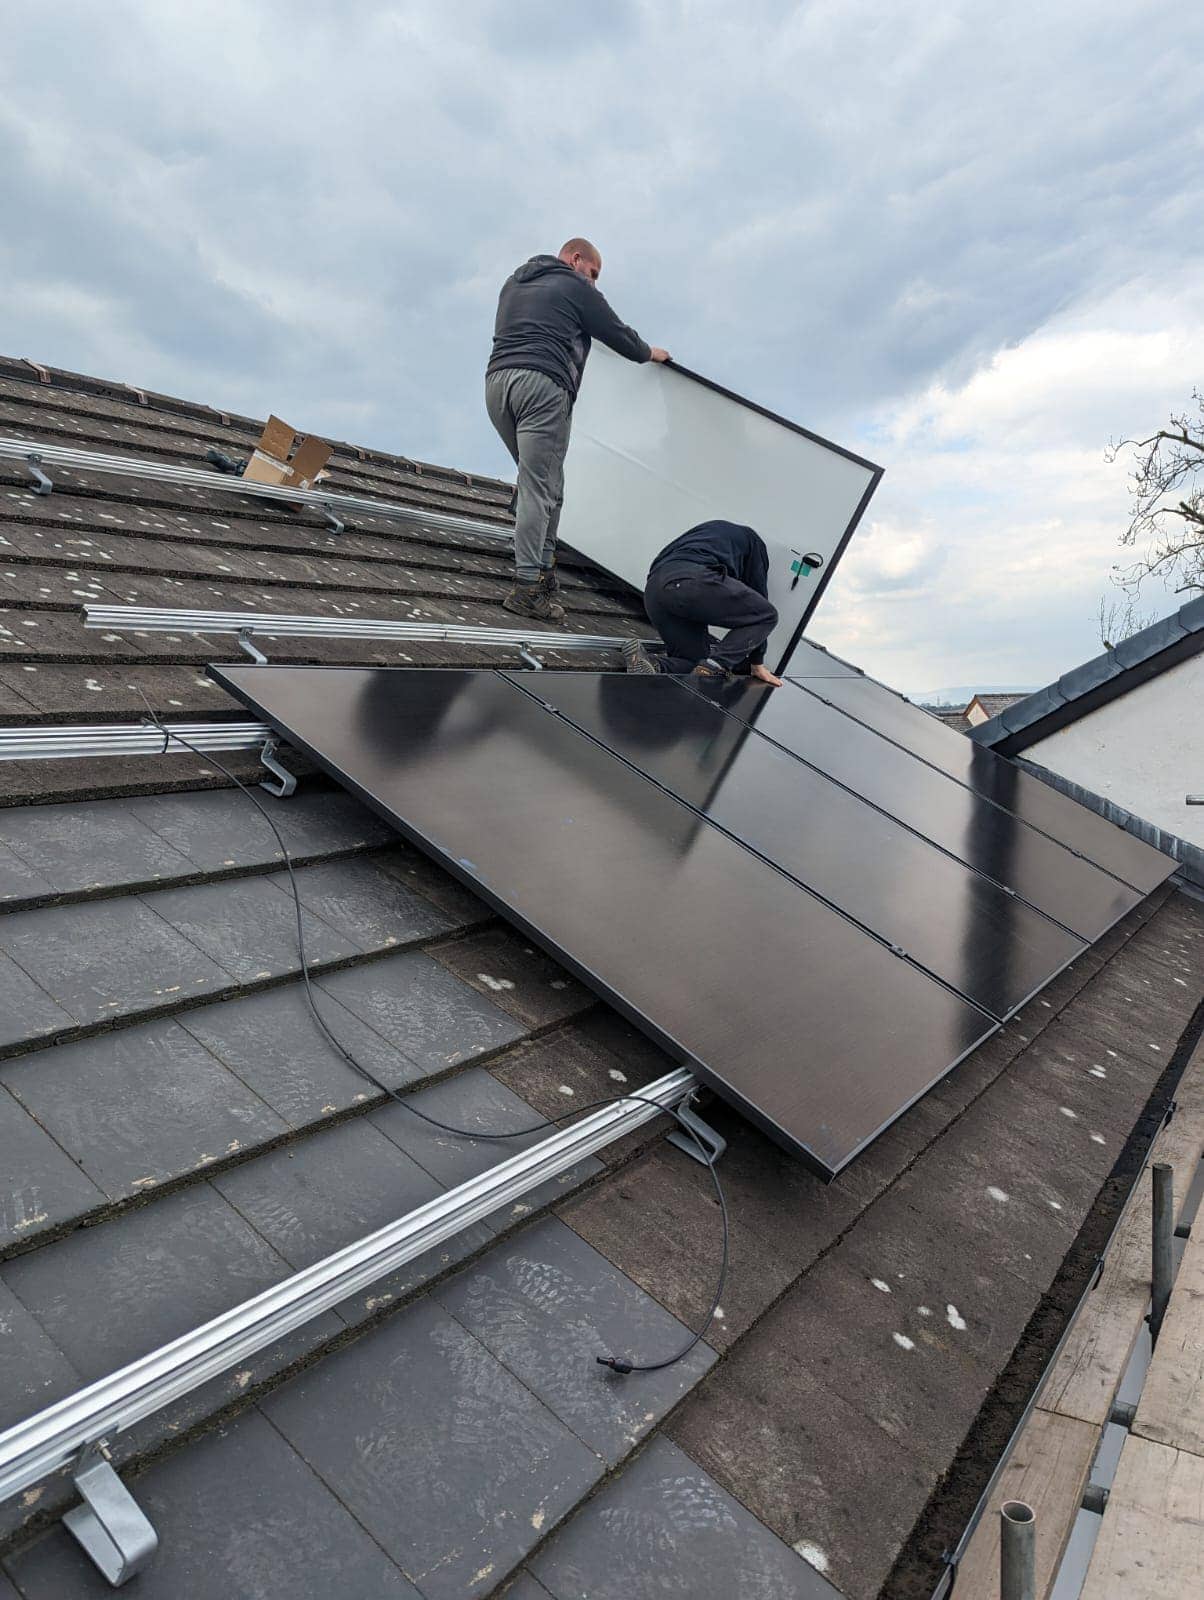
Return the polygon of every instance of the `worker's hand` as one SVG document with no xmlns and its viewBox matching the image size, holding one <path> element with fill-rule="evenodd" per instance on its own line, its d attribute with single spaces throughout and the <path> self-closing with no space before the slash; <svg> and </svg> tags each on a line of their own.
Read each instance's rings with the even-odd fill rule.
<svg viewBox="0 0 1204 1600">
<path fill-rule="evenodd" d="M 653 362 L 662 363 L 667 362 L 670 358 L 669 352 L 659 347 L 651 347 L 650 358 Z"/>
<path fill-rule="evenodd" d="M 750 677 L 771 687 L 781 687 L 784 681 L 772 673 L 763 664 L 759 663 L 752 666 L 750 670 Z"/>
</svg>

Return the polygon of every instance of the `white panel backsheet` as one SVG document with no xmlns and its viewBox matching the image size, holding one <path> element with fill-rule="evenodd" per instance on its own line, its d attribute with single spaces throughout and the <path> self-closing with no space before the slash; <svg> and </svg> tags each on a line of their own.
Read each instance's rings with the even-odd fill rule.
<svg viewBox="0 0 1204 1600">
<path fill-rule="evenodd" d="M 755 527 L 770 551 L 770 597 L 781 615 L 766 658 L 772 664 L 783 655 L 877 470 L 679 372 L 654 364 L 632 364 L 595 342 L 575 409 L 566 472 L 565 500 L 559 538 L 642 590 L 652 558 L 671 540 L 698 522 L 721 517 Z M 795 554 L 821 554 L 825 566 L 795 580 Z"/>
</svg>

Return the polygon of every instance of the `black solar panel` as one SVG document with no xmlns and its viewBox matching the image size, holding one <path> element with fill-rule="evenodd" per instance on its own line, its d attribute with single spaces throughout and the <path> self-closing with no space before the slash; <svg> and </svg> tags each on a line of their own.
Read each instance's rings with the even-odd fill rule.
<svg viewBox="0 0 1204 1600">
<path fill-rule="evenodd" d="M 211 668 L 212 675 L 545 947 L 779 1142 L 831 1177 L 1039 987 L 1141 898 L 1138 892 L 801 686 L 767 690 L 746 683 L 702 692 L 694 681 L 615 675 L 248 666 Z M 839 674 L 808 682 L 858 690 L 859 680 Z"/>
<path fill-rule="evenodd" d="M 708 698 L 876 806 L 1092 943 L 1144 896 L 1035 829 L 799 686 L 773 690 L 744 682 L 706 690 Z M 1166 860 L 1165 878 L 1175 865 L 1151 850 L 1156 859 Z M 850 680 L 824 680 L 826 689 Z M 1050 791 L 1064 805 L 1076 804 Z M 966 736 L 945 729 L 954 740 Z"/>
<path fill-rule="evenodd" d="M 826 1176 L 832 1175 L 997 1026 L 994 1021 L 703 819 L 500 675 L 486 672 L 250 666 L 211 668 L 213 676 L 540 942 L 767 1132 Z"/>
<path fill-rule="evenodd" d="M 671 680 L 549 671 L 516 675 L 513 680 L 715 824 L 725 830 L 992 1015 L 1004 1019 L 1087 946 L 1083 942 L 1021 900 L 842 788 L 748 727 Z"/>
<path fill-rule="evenodd" d="M 837 683 L 808 660 L 791 664 L 791 679 L 854 718 L 1020 818 L 1146 894 L 1166 877 L 1166 857 L 1117 825 L 1065 797 L 1038 778 L 953 729 L 873 680 L 847 676 Z"/>
</svg>

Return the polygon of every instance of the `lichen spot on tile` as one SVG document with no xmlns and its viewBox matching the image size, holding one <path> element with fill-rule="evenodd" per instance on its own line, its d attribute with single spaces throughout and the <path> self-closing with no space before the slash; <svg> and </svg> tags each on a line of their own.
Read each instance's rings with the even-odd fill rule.
<svg viewBox="0 0 1204 1600">
<path fill-rule="evenodd" d="M 829 1559 L 821 1547 L 805 1539 L 800 1539 L 792 1545 L 793 1551 L 822 1574 L 826 1573 L 829 1567 Z"/>
<path fill-rule="evenodd" d="M 627 1083 L 628 1079 L 625 1073 L 615 1067 L 608 1070 L 608 1077 L 613 1081 L 621 1083 Z"/>
<path fill-rule="evenodd" d="M 925 1305 L 921 1305 L 917 1307 L 917 1314 L 926 1318 L 931 1316 L 932 1314 L 931 1308 Z"/>
<path fill-rule="evenodd" d="M 1107 1075 L 1105 1068 L 1098 1064 L 1094 1064 L 1089 1070 L 1089 1075 L 1099 1079 L 1105 1079 Z"/>
<path fill-rule="evenodd" d="M 1077 1113 L 1071 1108 L 1064 1106 L 1059 1107 L 1060 1114 L 1071 1120 L 1077 1120 Z"/>
<path fill-rule="evenodd" d="M 893 1292 L 889 1284 L 880 1278 L 871 1278 L 870 1281 L 873 1287 L 884 1293 L 889 1294 Z"/>
<path fill-rule="evenodd" d="M 1010 1197 L 1007 1192 L 997 1186 L 991 1185 L 987 1187 L 985 1192 L 990 1199 L 998 1203 L 1007 1203 Z"/>
<path fill-rule="evenodd" d="M 905 1335 L 899 1332 L 895 1332 L 891 1335 L 894 1341 L 902 1350 L 909 1351 L 916 1349 L 913 1341 Z"/>
<path fill-rule="evenodd" d="M 1095 1132 L 1090 1134 L 1090 1141 L 1102 1145 L 1106 1142 L 1103 1135 Z"/>
<path fill-rule="evenodd" d="M 964 1331 L 967 1327 L 967 1323 L 954 1304 L 946 1304 L 946 1315 L 949 1325 L 957 1331 Z"/>
<path fill-rule="evenodd" d="M 558 1092 L 562 1095 L 568 1097 L 573 1097 L 576 1091 L 569 1085 L 562 1084 L 558 1086 Z"/>
<path fill-rule="evenodd" d="M 502 978 L 496 978 L 484 973 L 477 973 L 478 980 L 492 991 L 497 992 L 512 990 L 516 987 L 513 980 Z"/>
<path fill-rule="evenodd" d="M 538 1532 L 541 1531 L 546 1519 L 546 1508 L 540 1507 L 534 1513 L 531 1518 L 531 1524 L 534 1530 Z"/>
</svg>

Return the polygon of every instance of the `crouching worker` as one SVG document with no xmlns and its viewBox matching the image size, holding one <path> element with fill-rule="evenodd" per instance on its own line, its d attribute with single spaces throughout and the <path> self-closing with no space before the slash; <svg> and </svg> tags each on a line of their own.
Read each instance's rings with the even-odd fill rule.
<svg viewBox="0 0 1204 1600">
<path fill-rule="evenodd" d="M 768 598 L 768 550 L 753 528 L 716 519 L 691 528 L 659 553 L 651 565 L 644 596 L 646 613 L 665 644 L 665 655 L 657 660 L 648 654 L 638 640 L 622 646 L 627 672 L 689 674 L 720 681 L 740 673 L 776 688 L 782 681 L 764 666 L 765 643 L 779 618 Z M 709 631 L 712 626 L 729 630 L 721 641 L 715 641 Z"/>
</svg>

